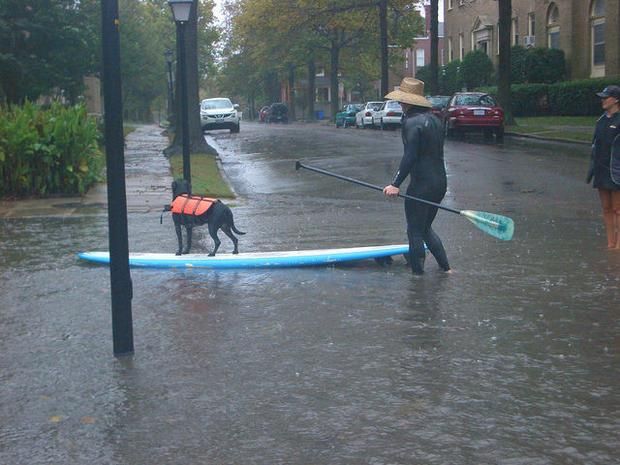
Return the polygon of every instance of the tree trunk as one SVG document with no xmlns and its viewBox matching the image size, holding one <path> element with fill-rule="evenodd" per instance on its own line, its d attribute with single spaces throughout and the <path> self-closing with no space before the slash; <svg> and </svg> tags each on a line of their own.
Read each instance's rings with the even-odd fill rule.
<svg viewBox="0 0 620 465">
<path fill-rule="evenodd" d="M 439 94 L 438 87 L 438 46 L 439 42 L 438 35 L 438 0 L 431 0 L 430 16 L 431 14 L 430 23 L 431 49 L 430 65 L 431 77 L 429 85 L 429 90 L 430 94 L 435 95 Z"/>
<path fill-rule="evenodd" d="M 339 110 L 339 93 L 338 78 L 339 56 L 340 49 L 338 43 L 338 37 L 334 37 L 331 42 L 330 59 L 331 59 L 330 80 L 331 103 L 330 107 L 331 113 L 330 117 L 334 122 L 336 114 Z"/>
<path fill-rule="evenodd" d="M 308 120 L 313 121 L 315 118 L 314 112 L 315 92 L 316 70 L 314 59 L 307 62 L 308 82 L 308 93 L 307 97 L 308 113 Z"/>
<path fill-rule="evenodd" d="M 389 92 L 388 89 L 389 85 L 388 80 L 389 79 L 388 72 L 388 37 L 387 14 L 387 0 L 380 0 L 379 5 L 380 42 L 381 68 L 380 98 L 382 98 Z"/>
<path fill-rule="evenodd" d="M 293 64 L 289 64 L 288 69 L 288 77 L 289 99 L 289 118 L 292 122 L 296 120 L 295 105 L 295 68 Z"/>
<path fill-rule="evenodd" d="M 197 13 L 198 3 L 194 1 L 189 21 L 185 26 L 185 36 L 187 91 L 187 99 L 189 136 L 191 153 L 204 153 L 216 155 L 217 153 L 205 140 L 200 123 L 198 77 Z M 172 144 L 164 151 L 167 156 L 182 153 L 182 131 L 181 124 L 185 124 L 182 117 L 178 117 Z M 181 71 L 177 65 L 176 74 L 176 96 L 180 96 Z M 175 115 L 181 115 L 181 105 L 180 98 L 175 98 Z M 177 29 L 177 57 L 179 57 L 181 46 Z"/>
<path fill-rule="evenodd" d="M 499 52 L 498 75 L 498 100 L 504 111 L 505 119 L 505 124 L 510 125 L 514 124 L 514 119 L 512 114 L 511 95 L 511 48 L 510 44 L 511 40 L 512 10 L 511 4 L 513 0 L 498 0 L 499 28 Z"/>
</svg>

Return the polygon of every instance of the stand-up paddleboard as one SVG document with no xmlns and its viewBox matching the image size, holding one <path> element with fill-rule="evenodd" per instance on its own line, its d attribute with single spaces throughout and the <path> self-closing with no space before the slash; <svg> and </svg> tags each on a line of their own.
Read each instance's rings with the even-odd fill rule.
<svg viewBox="0 0 620 465">
<path fill-rule="evenodd" d="M 272 252 L 241 253 L 236 255 L 230 254 L 219 254 L 213 257 L 203 254 L 188 254 L 179 256 L 167 253 L 134 253 L 129 255 L 129 265 L 135 267 L 172 268 L 268 268 L 318 266 L 391 256 L 408 253 L 409 248 L 407 244 L 395 245 L 373 246 L 345 248 Z M 81 259 L 102 264 L 109 264 L 110 260 L 109 252 L 84 252 L 77 255 Z"/>
</svg>

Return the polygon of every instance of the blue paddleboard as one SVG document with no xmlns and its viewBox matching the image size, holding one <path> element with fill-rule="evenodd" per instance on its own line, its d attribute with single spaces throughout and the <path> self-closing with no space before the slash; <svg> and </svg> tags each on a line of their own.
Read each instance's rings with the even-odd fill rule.
<svg viewBox="0 0 620 465">
<path fill-rule="evenodd" d="M 236 255 L 230 254 L 219 254 L 213 257 L 203 254 L 190 254 L 177 256 L 169 253 L 137 253 L 129 254 L 129 265 L 135 267 L 172 268 L 208 268 L 212 269 L 237 268 L 265 268 L 319 266 L 368 259 L 385 257 L 408 253 L 409 248 L 407 244 L 394 245 L 372 246 L 346 248 L 269 252 L 241 253 Z M 109 264 L 110 260 L 109 252 L 83 252 L 78 254 L 79 259 L 102 264 Z"/>
</svg>

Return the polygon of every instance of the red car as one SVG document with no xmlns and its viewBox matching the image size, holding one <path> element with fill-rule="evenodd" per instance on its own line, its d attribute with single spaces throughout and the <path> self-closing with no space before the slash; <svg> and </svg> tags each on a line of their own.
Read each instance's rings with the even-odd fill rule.
<svg viewBox="0 0 620 465">
<path fill-rule="evenodd" d="M 266 122 L 267 117 L 269 109 L 269 106 L 263 106 L 259 111 L 259 115 L 258 113 L 259 118 L 259 122 Z"/>
<path fill-rule="evenodd" d="M 444 116 L 446 136 L 449 137 L 469 131 L 476 130 L 482 130 L 486 137 L 491 137 L 494 132 L 498 142 L 503 140 L 504 134 L 504 113 L 502 108 L 498 106 L 494 98 L 488 94 L 476 92 L 463 92 L 454 94 L 448 105 L 444 111 Z"/>
</svg>

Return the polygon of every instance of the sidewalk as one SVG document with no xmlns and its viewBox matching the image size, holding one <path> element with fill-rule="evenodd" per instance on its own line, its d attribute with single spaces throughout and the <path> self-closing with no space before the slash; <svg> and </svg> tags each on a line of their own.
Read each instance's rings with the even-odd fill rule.
<svg viewBox="0 0 620 465">
<path fill-rule="evenodd" d="M 161 135 L 162 129 L 155 125 L 139 126 L 127 136 L 125 151 L 125 169 L 127 208 L 129 213 L 147 213 L 162 210 L 163 206 L 170 201 L 172 178 L 168 159 L 162 154 L 167 144 L 167 139 Z M 93 186 L 83 197 L 57 197 L 42 199 L 30 199 L 11 201 L 0 201 L 0 218 L 57 217 L 64 217 L 107 214 L 108 203 L 106 182 Z"/>
</svg>

